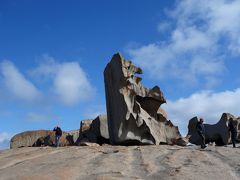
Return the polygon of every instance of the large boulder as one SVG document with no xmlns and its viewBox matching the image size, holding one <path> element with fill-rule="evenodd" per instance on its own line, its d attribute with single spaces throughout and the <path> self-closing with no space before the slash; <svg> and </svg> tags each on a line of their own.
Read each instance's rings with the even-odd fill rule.
<svg viewBox="0 0 240 180">
<path fill-rule="evenodd" d="M 80 123 L 80 134 L 84 133 L 84 132 L 89 130 L 91 126 L 93 120 L 89 119 L 87 120 L 82 120 Z"/>
<path fill-rule="evenodd" d="M 80 128 L 79 145 L 81 145 L 85 143 L 86 142 L 102 144 L 105 143 L 109 143 L 108 122 L 107 124 L 107 115 L 100 115 L 93 120 L 85 120 L 81 121 Z"/>
<path fill-rule="evenodd" d="M 37 146 L 53 146 L 55 143 L 55 133 L 54 131 L 46 130 L 37 130 L 33 131 L 27 131 L 14 135 L 10 141 L 10 148 L 28 147 Z M 63 132 L 62 136 L 60 139 L 60 145 L 63 146 L 73 145 L 74 144 L 73 135 L 66 132 Z"/>
<path fill-rule="evenodd" d="M 213 142 L 215 142 L 216 145 L 225 145 L 229 144 L 230 140 L 230 134 L 228 126 L 229 120 L 231 117 L 237 124 L 238 122 L 238 128 L 240 128 L 240 119 L 233 116 L 232 114 L 228 113 L 223 113 L 218 123 L 212 125 L 208 124 L 204 124 L 205 129 L 206 133 L 205 138 L 206 143 Z M 198 118 L 196 117 L 195 117 L 190 120 L 189 121 L 188 128 L 188 132 L 189 142 L 194 144 L 199 145 L 201 144 L 201 140 L 196 130 L 196 126 L 198 122 Z M 238 137 L 239 139 L 239 135 L 238 133 Z"/>
<path fill-rule="evenodd" d="M 77 145 L 80 145 L 84 143 L 82 142 L 89 142 L 96 143 L 97 141 L 97 137 L 93 131 L 92 131 L 91 127 L 93 120 L 89 120 L 91 119 L 87 120 L 82 120 L 80 123 L 80 132 L 78 141 Z"/>
<path fill-rule="evenodd" d="M 79 136 L 80 130 L 72 130 L 67 132 L 68 135 L 68 139 L 72 139 L 74 146 L 76 144 L 79 138 Z"/>
<path fill-rule="evenodd" d="M 109 139 L 108 124 L 107 119 L 107 115 L 100 115 L 94 119 L 91 125 L 91 126 L 90 130 L 94 132 L 94 135 L 95 133 L 97 137 L 97 141 L 101 144 L 101 141 L 108 141 Z"/>
<path fill-rule="evenodd" d="M 104 72 L 105 89 L 106 97 L 107 110 L 109 134 L 111 144 L 125 144 L 129 145 L 140 144 L 156 144 L 165 143 L 170 144 L 177 143 L 184 144 L 180 134 L 178 128 L 169 121 L 168 122 L 166 112 L 162 109 L 160 109 L 161 104 L 165 103 L 166 101 L 162 92 L 158 86 L 156 86 L 151 89 L 143 87 L 141 83 L 141 77 L 136 76 L 135 74 L 141 74 L 142 72 L 141 68 L 137 67 L 130 62 L 124 59 L 121 54 L 118 53 L 113 56 L 111 61 L 107 65 Z"/>
</svg>

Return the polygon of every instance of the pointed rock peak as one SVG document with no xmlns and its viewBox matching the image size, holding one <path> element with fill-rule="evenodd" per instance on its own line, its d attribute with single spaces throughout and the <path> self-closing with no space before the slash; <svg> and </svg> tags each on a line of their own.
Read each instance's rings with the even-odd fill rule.
<svg viewBox="0 0 240 180">
<path fill-rule="evenodd" d="M 114 59 L 114 57 L 117 58 L 124 59 L 124 58 L 120 52 L 118 52 L 114 54 L 113 57 Z"/>
<path fill-rule="evenodd" d="M 112 56 L 111 61 L 118 61 L 123 62 L 125 60 L 121 53 L 119 52 L 116 53 Z"/>
</svg>

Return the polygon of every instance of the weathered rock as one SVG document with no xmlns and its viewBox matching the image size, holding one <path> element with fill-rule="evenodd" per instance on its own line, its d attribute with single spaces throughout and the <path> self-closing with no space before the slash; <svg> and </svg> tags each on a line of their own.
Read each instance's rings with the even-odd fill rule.
<svg viewBox="0 0 240 180">
<path fill-rule="evenodd" d="M 73 144 L 76 144 L 79 138 L 80 130 L 73 130 L 71 131 L 66 132 L 68 133 L 69 140 L 70 139 L 74 140 L 73 141 Z"/>
<path fill-rule="evenodd" d="M 81 123 L 79 141 L 80 145 L 83 142 L 89 142 L 101 144 L 105 143 L 109 143 L 109 136 L 108 129 L 107 116 L 105 115 L 99 115 L 98 117 L 93 120 L 87 120 L 81 121 Z"/>
<path fill-rule="evenodd" d="M 91 127 L 93 120 L 83 120 L 82 122 L 81 120 L 80 127 L 80 133 L 78 143 L 77 145 L 81 145 L 84 141 L 85 142 L 97 143 L 97 138 L 96 134 L 92 131 Z"/>
<path fill-rule="evenodd" d="M 240 117 L 238 117 L 237 120 L 238 125 L 236 126 L 238 127 L 237 130 L 238 130 L 237 135 L 237 141 L 240 142 Z"/>
<path fill-rule="evenodd" d="M 158 114 L 162 115 L 165 119 L 169 119 L 168 118 L 166 111 L 160 107 L 158 110 Z"/>
<path fill-rule="evenodd" d="M 82 146 L 86 146 L 95 147 L 99 147 L 100 145 L 96 143 L 91 142 L 81 141 L 79 145 Z"/>
<path fill-rule="evenodd" d="M 207 151 L 201 152 L 191 147 L 183 147 L 165 145 L 159 146 L 114 146 L 108 145 L 104 146 L 100 146 L 96 144 L 87 144 L 91 146 L 72 147 L 74 146 L 64 147 L 59 149 L 46 147 L 34 147 L 6 150 L 0 150 L 0 179 L 3 180 L 121 180 L 199 180 L 240 180 L 239 164 L 240 160 L 239 152 L 239 148 L 234 149 L 230 146 L 225 148 L 219 147 L 214 147 L 210 146 Z"/>
<path fill-rule="evenodd" d="M 134 66 L 131 61 L 125 60 L 119 53 L 114 55 L 112 59 L 105 68 L 104 75 L 106 97 L 107 109 L 108 123 L 110 140 L 112 144 L 157 144 L 164 143 L 171 144 L 176 142 L 180 142 L 181 136 L 177 127 L 167 120 L 167 116 L 160 107 L 166 101 L 158 85 L 151 89 L 143 87 L 141 83 L 141 78 L 134 74 L 141 74 L 142 70 L 138 67 Z"/>
<path fill-rule="evenodd" d="M 28 131 L 17 134 L 11 139 L 10 144 L 10 148 L 28 147 L 37 146 L 53 146 L 55 143 L 55 133 L 54 131 L 46 130 L 37 130 L 35 131 Z M 60 137 L 60 142 L 61 146 L 64 146 L 73 145 L 74 143 L 72 135 L 66 132 L 63 132 L 63 134 L 61 138 Z"/>
<path fill-rule="evenodd" d="M 84 132 L 89 130 L 93 120 L 87 119 L 89 120 L 82 120 L 80 123 L 80 133 L 84 133 Z"/>
<path fill-rule="evenodd" d="M 96 134 L 98 138 L 102 139 L 103 137 L 105 140 L 109 139 L 108 124 L 107 119 L 107 115 L 100 115 L 94 119 L 91 125 L 91 128 L 90 129 Z"/>
<path fill-rule="evenodd" d="M 230 141 L 230 133 L 228 127 L 228 122 L 230 118 L 233 118 L 233 120 L 239 123 L 239 119 L 228 113 L 223 113 L 221 118 L 218 123 L 212 125 L 208 124 L 204 124 L 205 129 L 206 133 L 205 138 L 206 143 L 213 142 L 215 142 L 216 145 L 227 145 Z M 189 142 L 199 145 L 201 144 L 201 140 L 196 130 L 196 126 L 198 122 L 198 118 L 196 116 L 189 121 L 188 128 L 188 132 Z M 240 125 L 238 125 L 238 128 L 240 128 Z"/>
</svg>

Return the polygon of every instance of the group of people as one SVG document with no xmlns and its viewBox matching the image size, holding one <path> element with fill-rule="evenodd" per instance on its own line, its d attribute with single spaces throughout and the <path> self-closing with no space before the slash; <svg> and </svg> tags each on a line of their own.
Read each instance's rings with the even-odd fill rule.
<svg viewBox="0 0 240 180">
<path fill-rule="evenodd" d="M 205 128 L 203 122 L 205 121 L 201 118 L 200 118 L 197 124 L 196 129 L 201 140 L 201 148 L 203 149 L 207 147 L 205 143 Z M 236 147 L 237 131 L 237 124 L 238 123 L 234 122 L 233 118 L 230 118 L 229 121 L 228 126 L 229 130 L 231 133 L 231 139 L 233 146 L 234 149 Z"/>
</svg>

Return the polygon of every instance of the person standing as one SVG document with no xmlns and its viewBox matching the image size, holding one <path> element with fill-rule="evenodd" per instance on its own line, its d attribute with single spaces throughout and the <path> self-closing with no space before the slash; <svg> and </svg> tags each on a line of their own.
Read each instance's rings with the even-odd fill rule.
<svg viewBox="0 0 240 180">
<path fill-rule="evenodd" d="M 57 127 L 54 127 L 53 131 L 55 131 L 55 146 L 58 147 L 59 147 L 60 143 L 60 139 L 62 135 L 62 131 L 60 127 L 59 126 L 55 126 Z"/>
<path fill-rule="evenodd" d="M 196 128 L 199 135 L 201 139 L 201 147 L 202 149 L 206 148 L 205 141 L 205 128 L 203 122 L 205 121 L 201 118 L 200 118 L 197 124 Z"/>
<path fill-rule="evenodd" d="M 229 119 L 229 125 L 228 123 L 229 129 L 229 130 L 231 133 L 231 139 L 233 146 L 234 149 L 236 147 L 236 143 L 237 131 L 237 125 L 236 121 L 232 120 L 234 119 L 232 118 Z"/>
</svg>

